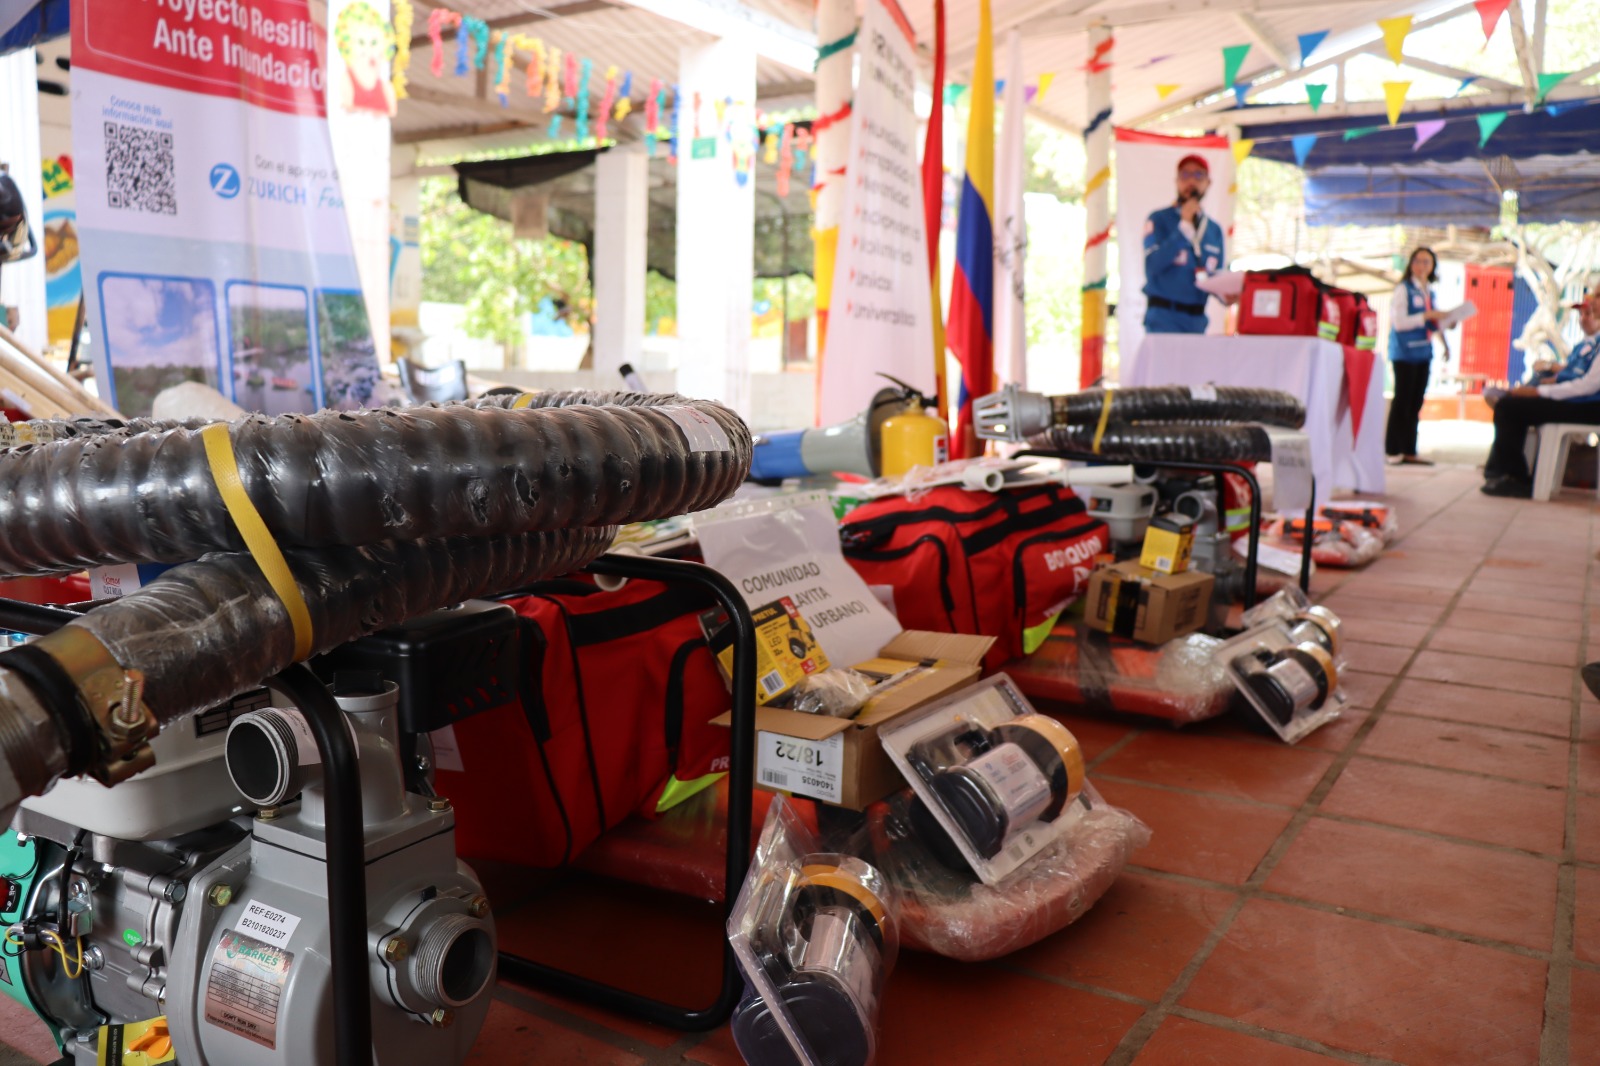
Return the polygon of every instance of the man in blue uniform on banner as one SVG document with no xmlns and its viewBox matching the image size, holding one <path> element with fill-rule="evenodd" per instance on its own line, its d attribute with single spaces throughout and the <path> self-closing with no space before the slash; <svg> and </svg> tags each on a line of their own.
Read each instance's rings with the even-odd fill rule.
<svg viewBox="0 0 1600 1066">
<path fill-rule="evenodd" d="M 1207 294 L 1196 285 L 1197 277 L 1211 274 L 1225 267 L 1225 236 L 1221 224 L 1205 215 L 1202 203 L 1210 184 L 1209 165 L 1202 156 L 1191 154 L 1180 160 L 1177 170 L 1177 198 L 1174 205 L 1151 213 L 1143 232 L 1146 280 L 1144 291 L 1147 303 L 1143 326 L 1148 333 L 1205 333 L 1207 326 L 1206 308 Z"/>
</svg>

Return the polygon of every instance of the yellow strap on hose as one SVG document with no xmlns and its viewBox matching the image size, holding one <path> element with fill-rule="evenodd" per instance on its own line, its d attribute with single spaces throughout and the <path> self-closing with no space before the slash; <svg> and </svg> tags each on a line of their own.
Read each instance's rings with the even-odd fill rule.
<svg viewBox="0 0 1600 1066">
<path fill-rule="evenodd" d="M 524 392 L 516 397 L 510 406 L 511 409 L 520 409 L 529 407 L 534 397 L 533 393 Z"/>
<path fill-rule="evenodd" d="M 1102 440 L 1107 428 L 1112 405 L 1113 395 L 1112 390 L 1104 388 L 1102 410 L 1092 444 L 1092 451 L 1095 455 L 1100 453 Z"/>
<path fill-rule="evenodd" d="M 294 659 L 298 662 L 310 656 L 313 645 L 313 627 L 309 609 L 279 547 L 243 486 L 227 424 L 217 422 L 201 431 L 211 474 L 227 510 L 245 543 L 247 549 L 287 611 L 293 628 L 295 642 Z"/>
</svg>

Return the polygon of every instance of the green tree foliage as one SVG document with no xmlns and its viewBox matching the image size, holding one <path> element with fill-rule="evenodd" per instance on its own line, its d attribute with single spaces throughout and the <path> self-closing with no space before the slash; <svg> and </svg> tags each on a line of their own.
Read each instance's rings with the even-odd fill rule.
<svg viewBox="0 0 1600 1066">
<path fill-rule="evenodd" d="M 463 326 L 470 335 L 510 344 L 521 338 L 524 318 L 536 309 L 543 298 L 550 297 L 562 315 L 575 330 L 587 332 L 594 307 L 585 248 L 578 244 L 550 237 L 542 240 L 515 239 L 509 223 L 470 208 L 459 199 L 452 179 L 434 178 L 422 182 L 421 243 L 424 300 L 463 304 L 468 308 Z"/>
</svg>

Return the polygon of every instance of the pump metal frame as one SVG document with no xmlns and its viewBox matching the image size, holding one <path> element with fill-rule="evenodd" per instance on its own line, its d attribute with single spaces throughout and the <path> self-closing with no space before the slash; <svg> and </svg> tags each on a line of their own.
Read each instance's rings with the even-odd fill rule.
<svg viewBox="0 0 1600 1066">
<path fill-rule="evenodd" d="M 754 627 L 742 596 L 725 576 L 704 564 L 644 556 L 606 554 L 585 568 L 592 574 L 699 586 L 711 594 L 729 617 L 733 630 L 732 709 L 723 918 L 727 918 L 743 885 L 749 863 L 755 754 L 756 643 Z M 578 975 L 503 950 L 498 955 L 501 976 L 665 1027 L 688 1031 L 707 1031 L 728 1020 L 743 993 L 744 982 L 728 939 L 721 935 L 723 969 L 720 990 L 714 1002 L 702 1008 L 685 1008 Z"/>
</svg>

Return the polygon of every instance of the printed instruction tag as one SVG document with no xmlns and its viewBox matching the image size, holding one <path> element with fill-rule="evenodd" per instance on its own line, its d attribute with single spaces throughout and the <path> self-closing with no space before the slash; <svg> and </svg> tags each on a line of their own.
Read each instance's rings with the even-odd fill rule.
<svg viewBox="0 0 1600 1066">
<path fill-rule="evenodd" d="M 454 772 L 465 772 L 464 762 L 458 742 L 452 726 L 445 726 L 429 733 L 433 749 L 433 761 L 436 769 Z"/>
<path fill-rule="evenodd" d="M 240 931 L 280 948 L 285 947 L 302 918 L 291 913 L 264 905 L 251 898 L 246 903 L 237 924 Z"/>
<path fill-rule="evenodd" d="M 1275 508 L 1281 512 L 1291 514 L 1304 511 L 1312 505 L 1313 479 L 1309 436 L 1303 432 L 1273 427 L 1265 427 L 1271 444 L 1271 463 L 1273 467 L 1273 493 Z"/>
<path fill-rule="evenodd" d="M 1198 401 L 1213 402 L 1217 401 L 1217 390 L 1214 384 L 1207 383 L 1202 385 L 1193 385 L 1189 386 L 1191 398 Z"/>
<path fill-rule="evenodd" d="M 204 1016 L 207 1022 L 270 1049 L 275 1049 L 281 997 L 293 965 L 293 954 L 233 930 L 223 931 L 213 951 L 206 993 Z"/>
<path fill-rule="evenodd" d="M 836 802 L 842 801 L 843 749 L 844 735 L 840 733 L 818 742 L 766 731 L 757 731 L 757 776 L 759 785 L 804 796 Z"/>
<path fill-rule="evenodd" d="M 683 406 L 664 406 L 655 409 L 670 417 L 682 430 L 692 452 L 728 451 L 731 447 L 729 438 L 721 426 L 708 415 L 694 408 Z"/>
</svg>

